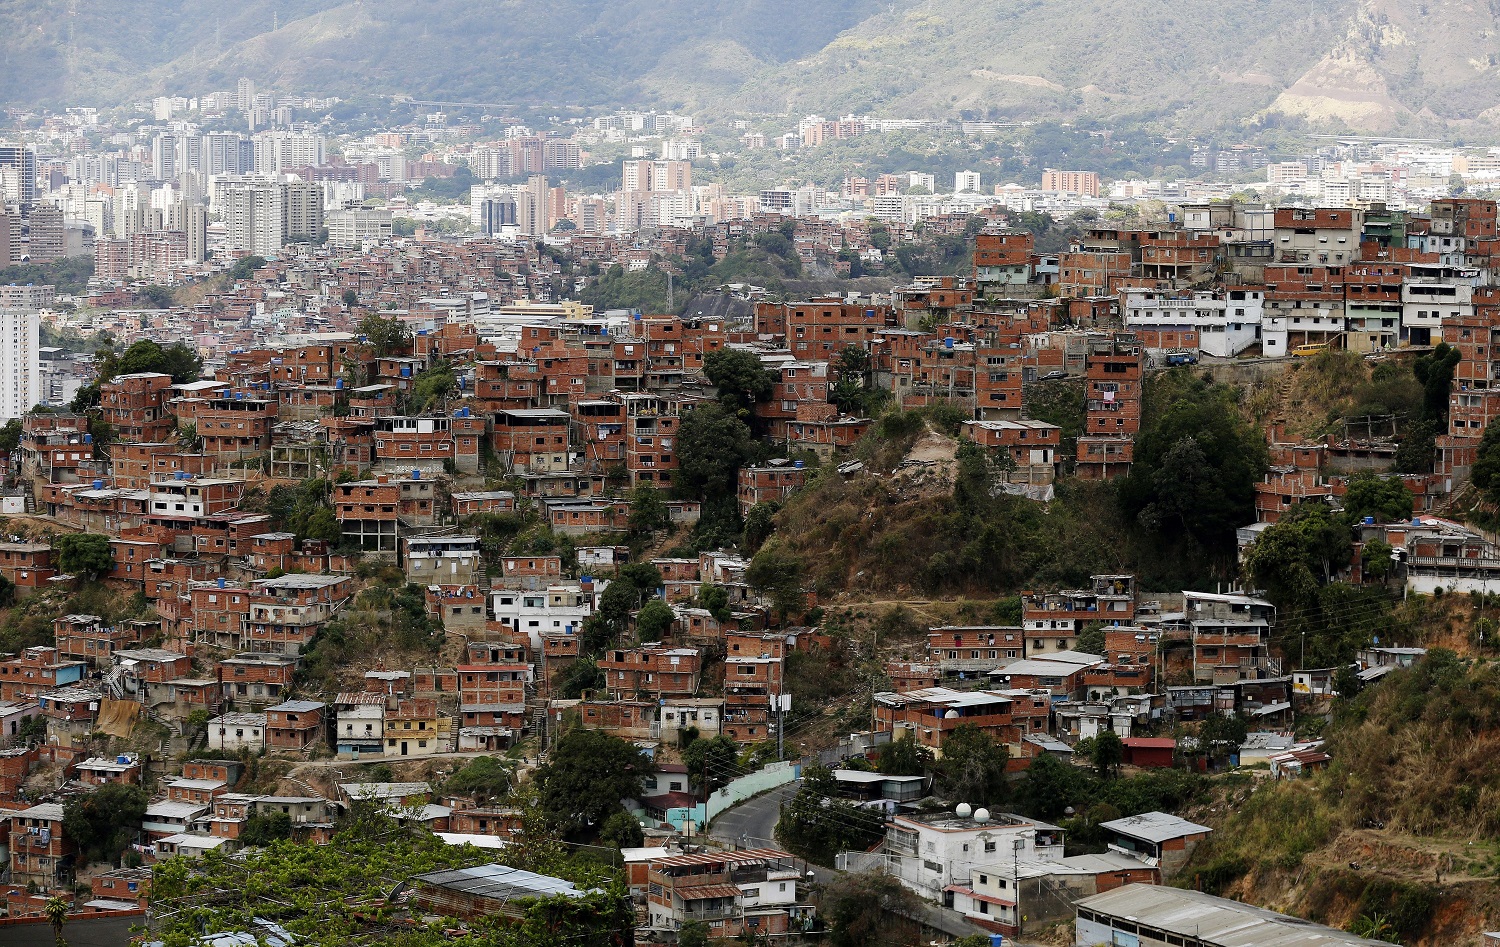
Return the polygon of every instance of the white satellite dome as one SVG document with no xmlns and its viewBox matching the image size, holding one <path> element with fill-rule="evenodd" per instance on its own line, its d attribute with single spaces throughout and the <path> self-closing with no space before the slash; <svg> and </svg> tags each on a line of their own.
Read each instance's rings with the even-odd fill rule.
<svg viewBox="0 0 1500 947">
<path fill-rule="evenodd" d="M 973 813 L 974 820 L 979 823 L 986 823 L 990 821 L 990 811 L 986 808 L 980 808 Z"/>
<path fill-rule="evenodd" d="M 945 719 L 957 719 L 960 715 L 958 711 L 950 709 L 945 714 Z"/>
<path fill-rule="evenodd" d="M 955 814 L 960 818 L 968 818 L 972 812 L 972 807 L 967 803 L 959 803 L 955 810 Z"/>
</svg>

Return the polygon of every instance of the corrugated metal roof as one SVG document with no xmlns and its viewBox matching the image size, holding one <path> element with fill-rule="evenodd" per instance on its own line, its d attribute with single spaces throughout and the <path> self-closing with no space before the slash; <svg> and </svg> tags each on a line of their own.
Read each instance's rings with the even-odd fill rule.
<svg viewBox="0 0 1500 947">
<path fill-rule="evenodd" d="M 737 898 L 742 893 L 736 886 L 725 884 L 718 884 L 676 889 L 676 893 L 683 901 L 689 901 L 728 898 Z"/>
<path fill-rule="evenodd" d="M 496 864 L 417 875 L 413 880 L 424 884 L 455 891 L 474 896 L 505 901 L 527 898 L 541 898 L 559 895 L 580 898 L 588 893 L 565 880 Z"/>
<path fill-rule="evenodd" d="M 688 854 L 652 860 L 651 865 L 653 869 L 665 867 L 688 867 L 700 865 L 751 862 L 767 860 L 790 859 L 794 857 L 790 853 L 773 849 L 750 849 L 735 851 Z"/>
<path fill-rule="evenodd" d="M 1111 918 L 1126 919 L 1132 924 L 1197 938 L 1200 942 L 1218 947 L 1377 947 L 1385 942 L 1365 939 L 1331 928 L 1250 905 L 1218 898 L 1195 891 L 1159 886 L 1132 884 L 1080 900 L 1076 906 Z"/>
<path fill-rule="evenodd" d="M 1188 835 L 1212 832 L 1209 827 L 1196 824 L 1171 814 L 1160 812 L 1149 812 L 1120 819 L 1099 823 L 1100 827 L 1133 838 L 1155 843 Z"/>
</svg>

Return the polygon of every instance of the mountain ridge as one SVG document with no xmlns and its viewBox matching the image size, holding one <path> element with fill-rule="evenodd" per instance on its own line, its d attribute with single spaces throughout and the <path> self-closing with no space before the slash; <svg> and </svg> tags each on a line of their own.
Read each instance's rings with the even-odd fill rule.
<svg viewBox="0 0 1500 947">
<path fill-rule="evenodd" d="M 835 0 L 811 5 L 788 0 L 564 0 L 544 7 L 515 0 L 432 0 L 413 7 L 389 0 L 203 1 L 191 17 L 169 16 L 166 0 L 120 0 L 114 16 L 71 0 L 43 0 L 0 10 L 0 99 L 7 104 L 101 104 L 231 85 L 242 74 L 271 89 L 346 96 L 369 93 L 549 106 L 658 106 L 735 113 L 860 113 L 928 117 L 1155 119 L 1191 130 L 1301 119 L 1326 128 L 1385 132 L 1423 128 L 1500 128 L 1500 0 L 1432 4 L 1419 0 L 1204 0 L 1188 8 L 1162 0 Z"/>
</svg>

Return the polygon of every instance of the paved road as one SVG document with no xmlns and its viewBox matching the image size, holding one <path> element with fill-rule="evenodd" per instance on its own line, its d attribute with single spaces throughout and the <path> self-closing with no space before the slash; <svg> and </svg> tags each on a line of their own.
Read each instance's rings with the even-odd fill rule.
<svg viewBox="0 0 1500 947">
<path fill-rule="evenodd" d="M 747 835 L 749 847 L 775 847 L 774 830 L 779 819 L 781 806 L 795 795 L 801 781 L 793 781 L 723 812 L 712 823 L 708 834 L 730 844 L 745 844 Z"/>
</svg>

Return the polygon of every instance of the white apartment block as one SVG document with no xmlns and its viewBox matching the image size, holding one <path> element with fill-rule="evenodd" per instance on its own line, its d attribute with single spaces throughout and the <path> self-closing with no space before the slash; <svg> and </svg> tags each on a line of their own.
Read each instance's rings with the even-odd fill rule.
<svg viewBox="0 0 1500 947">
<path fill-rule="evenodd" d="M 1235 290 L 1220 294 L 1201 292 L 1178 294 L 1143 291 L 1126 292 L 1124 308 L 1126 328 L 1137 331 L 1197 331 L 1201 351 L 1212 356 L 1232 357 L 1252 346 L 1259 337 L 1264 314 L 1264 293 L 1259 290 Z"/>
<path fill-rule="evenodd" d="M 274 256 L 285 243 L 283 193 L 279 185 L 273 183 L 234 182 L 224 185 L 220 210 L 226 231 L 227 248 L 233 251 L 244 251 L 261 256 Z"/>
<path fill-rule="evenodd" d="M 516 631 L 527 634 L 531 647 L 539 652 L 542 648 L 542 633 L 576 634 L 581 632 L 583 621 L 594 612 L 594 595 L 584 591 L 579 583 L 561 583 L 550 586 L 544 591 L 506 589 L 494 590 L 491 595 L 491 610 L 497 622 Z"/>
<path fill-rule="evenodd" d="M 320 166 L 326 162 L 325 139 L 321 135 L 284 131 L 268 131 L 254 135 L 254 172 L 260 175 L 273 175 L 281 171 L 298 169 L 309 166 Z"/>
<path fill-rule="evenodd" d="M 907 888 L 929 900 L 943 903 L 945 889 L 953 885 L 967 885 L 974 869 L 1002 862 L 1056 862 L 1064 855 L 1064 831 L 1058 827 L 1011 813 L 995 813 L 960 804 L 955 811 L 918 815 L 895 814 L 886 825 L 886 837 L 876 854 L 846 853 L 838 855 L 840 869 L 861 870 L 880 865 Z"/>
<path fill-rule="evenodd" d="M 1432 345 L 1441 340 L 1443 322 L 1469 315 L 1473 308 L 1473 288 L 1470 284 L 1420 279 L 1407 279 L 1402 286 L 1402 330 L 1412 345 Z"/>
<path fill-rule="evenodd" d="M 968 171 L 960 171 L 955 174 L 954 193 L 961 193 L 968 192 L 979 193 L 981 185 L 981 176 L 978 172 Z"/>
<path fill-rule="evenodd" d="M 329 233 L 328 242 L 333 247 L 347 249 L 376 245 L 391 238 L 393 234 L 392 211 L 388 209 L 372 208 L 349 208 L 328 212 L 327 225 Z"/>
<path fill-rule="evenodd" d="M 39 327 L 40 317 L 38 311 L 0 310 L 0 419 L 7 420 L 21 417 L 40 401 Z"/>
</svg>

